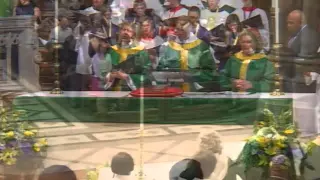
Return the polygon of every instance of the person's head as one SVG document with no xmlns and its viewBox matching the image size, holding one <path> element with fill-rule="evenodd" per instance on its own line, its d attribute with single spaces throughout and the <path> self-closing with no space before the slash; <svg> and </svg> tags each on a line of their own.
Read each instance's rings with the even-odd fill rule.
<svg viewBox="0 0 320 180">
<path fill-rule="evenodd" d="M 34 16 L 37 17 L 41 17 L 41 12 L 39 7 L 35 7 L 34 10 Z"/>
<path fill-rule="evenodd" d="M 168 4 L 169 9 L 170 8 L 174 8 L 178 6 L 179 5 L 180 5 L 181 0 L 167 0 Z"/>
<path fill-rule="evenodd" d="M 214 171 L 217 164 L 217 159 L 215 155 L 213 153 L 209 152 L 200 151 L 192 158 L 187 165 L 187 166 L 186 170 L 181 173 L 180 172 L 180 177 L 185 179 L 188 180 L 192 180 L 196 178 L 201 179 L 206 179 L 210 178 L 210 176 Z"/>
<path fill-rule="evenodd" d="M 141 22 L 141 33 L 144 34 L 148 34 L 152 33 L 153 28 L 152 27 L 153 23 L 152 20 L 146 17 L 147 18 L 143 18 Z"/>
<path fill-rule="evenodd" d="M 252 55 L 252 54 L 260 52 L 262 49 L 261 39 L 260 38 L 259 31 L 254 29 L 250 29 L 250 30 L 247 29 L 240 33 L 239 37 L 239 41 L 241 49 L 242 52 L 247 55 Z"/>
<path fill-rule="evenodd" d="M 217 9 L 220 2 L 220 0 L 207 0 L 208 6 L 208 7 L 210 10 L 214 10 Z"/>
<path fill-rule="evenodd" d="M 30 4 L 31 3 L 30 0 L 19 0 L 18 6 L 25 6 Z"/>
<path fill-rule="evenodd" d="M 125 152 L 121 152 L 117 154 L 112 158 L 111 165 L 111 170 L 114 174 L 121 175 L 130 175 L 131 171 L 133 171 L 134 167 L 134 161 L 131 155 Z"/>
<path fill-rule="evenodd" d="M 58 16 L 59 25 L 62 29 L 66 29 L 69 25 L 69 21 L 67 16 L 63 14 L 62 14 Z"/>
<path fill-rule="evenodd" d="M 112 8 L 109 6 L 103 6 L 100 10 L 101 14 L 103 17 L 104 18 L 109 20 L 112 19 Z"/>
<path fill-rule="evenodd" d="M 188 20 L 188 17 L 186 16 L 180 16 L 176 24 L 175 33 L 177 37 L 181 40 L 185 40 L 189 37 L 190 31 L 190 24 Z"/>
<path fill-rule="evenodd" d="M 227 30 L 231 31 L 232 32 L 241 32 L 243 29 L 238 16 L 236 14 L 232 14 L 228 16 L 226 20 L 226 24 L 225 22 Z"/>
<path fill-rule="evenodd" d="M 38 180 L 73 180 L 77 180 L 77 178 L 75 174 L 69 167 L 61 165 L 54 165 L 44 169 L 41 173 L 38 178 Z"/>
<path fill-rule="evenodd" d="M 305 25 L 306 21 L 305 23 L 305 17 L 302 11 L 298 10 L 293 10 L 295 11 L 290 12 L 287 18 L 287 28 L 289 33 L 292 34 L 296 33 L 301 29 L 303 25 Z"/>
<path fill-rule="evenodd" d="M 145 14 L 145 12 L 147 8 L 146 2 L 143 0 L 135 0 L 133 4 L 133 8 L 137 16 L 144 16 Z"/>
<path fill-rule="evenodd" d="M 223 148 L 222 148 L 220 135 L 215 131 L 211 131 L 213 132 L 206 132 L 200 133 L 198 137 L 199 151 L 206 151 L 210 152 L 214 154 L 221 154 Z"/>
<path fill-rule="evenodd" d="M 92 6 L 97 9 L 101 8 L 103 5 L 105 0 L 92 0 Z"/>
<path fill-rule="evenodd" d="M 252 0 L 242 0 L 244 7 L 248 7 L 252 6 Z"/>
<path fill-rule="evenodd" d="M 129 43 L 132 39 L 133 41 L 134 35 L 135 35 L 134 30 L 131 24 L 127 22 L 125 22 L 120 25 L 119 39 L 121 43 Z"/>
<path fill-rule="evenodd" d="M 199 18 L 200 20 L 201 13 L 200 9 L 196 6 L 192 6 L 189 10 L 188 15 L 188 17 L 191 19 L 189 20 L 192 25 L 195 25 L 199 23 Z"/>
</svg>

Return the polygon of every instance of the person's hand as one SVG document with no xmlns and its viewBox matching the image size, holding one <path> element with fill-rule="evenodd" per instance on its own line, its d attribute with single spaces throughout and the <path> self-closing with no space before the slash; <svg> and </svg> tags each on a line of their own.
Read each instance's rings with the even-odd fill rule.
<svg viewBox="0 0 320 180">
<path fill-rule="evenodd" d="M 234 86 L 238 89 L 242 91 L 245 91 L 252 88 L 252 83 L 248 81 L 244 80 L 241 80 L 237 79 L 239 80 L 234 80 Z"/>
<path fill-rule="evenodd" d="M 310 77 L 311 77 L 311 72 L 304 72 L 304 75 Z"/>
<path fill-rule="evenodd" d="M 127 76 L 129 75 L 121 71 L 118 71 L 118 78 L 122 80 L 127 80 L 129 76 Z"/>
</svg>

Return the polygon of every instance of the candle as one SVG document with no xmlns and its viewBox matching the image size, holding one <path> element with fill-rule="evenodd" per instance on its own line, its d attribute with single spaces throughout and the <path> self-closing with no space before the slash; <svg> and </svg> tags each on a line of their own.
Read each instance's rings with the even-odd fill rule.
<svg viewBox="0 0 320 180">
<path fill-rule="evenodd" d="M 275 34 L 276 38 L 275 43 L 279 43 L 279 1 L 277 0 L 275 2 Z"/>
<path fill-rule="evenodd" d="M 55 26 L 58 26 L 59 23 L 58 18 L 58 12 L 59 14 L 58 9 L 58 0 L 55 0 Z M 57 43 L 58 39 L 58 27 L 55 27 L 55 40 Z"/>
</svg>

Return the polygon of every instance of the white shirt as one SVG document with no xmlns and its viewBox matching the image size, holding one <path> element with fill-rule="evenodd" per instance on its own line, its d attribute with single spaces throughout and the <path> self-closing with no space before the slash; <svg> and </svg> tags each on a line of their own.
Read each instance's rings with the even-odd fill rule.
<svg viewBox="0 0 320 180">
<path fill-rule="evenodd" d="M 318 134 L 320 133 L 320 74 L 319 74 L 315 72 L 311 72 L 310 76 L 305 76 L 305 81 L 307 85 L 311 85 L 315 80 L 317 84 L 316 88 L 316 92 L 317 104 L 315 110 L 315 118 L 316 118 L 314 122 L 314 127 L 317 129 L 315 129 Z"/>
<path fill-rule="evenodd" d="M 76 69 L 76 73 L 80 74 L 84 74 L 84 75 L 88 74 L 92 74 L 92 62 L 88 52 L 89 46 L 89 37 L 88 33 L 86 33 L 82 36 L 78 38 L 80 39 L 77 40 L 75 51 L 79 52 L 78 53 Z"/>
</svg>

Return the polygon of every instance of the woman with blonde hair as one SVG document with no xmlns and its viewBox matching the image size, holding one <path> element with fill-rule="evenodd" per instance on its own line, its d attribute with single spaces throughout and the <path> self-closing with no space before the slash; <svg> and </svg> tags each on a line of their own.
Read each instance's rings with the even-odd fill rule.
<svg viewBox="0 0 320 180">
<path fill-rule="evenodd" d="M 215 131 L 208 132 L 202 133 L 198 136 L 197 142 L 198 146 L 198 150 L 196 154 L 190 158 L 187 158 L 176 163 L 171 169 L 169 173 L 169 180 L 182 179 L 197 179 L 220 180 L 236 180 L 237 173 L 240 177 L 244 177 L 242 171 L 236 166 L 229 168 L 233 163 L 232 160 L 223 154 L 223 150 L 221 138 L 219 134 Z"/>
<path fill-rule="evenodd" d="M 259 32 L 253 29 L 247 29 L 239 34 L 239 40 L 241 51 L 230 57 L 226 64 L 221 76 L 221 83 L 222 89 L 228 91 L 249 92 L 253 93 L 258 92 L 270 92 L 272 89 L 272 82 L 274 79 L 275 70 L 273 64 L 267 58 L 265 54 L 261 53 L 263 49 L 260 37 Z"/>
</svg>

